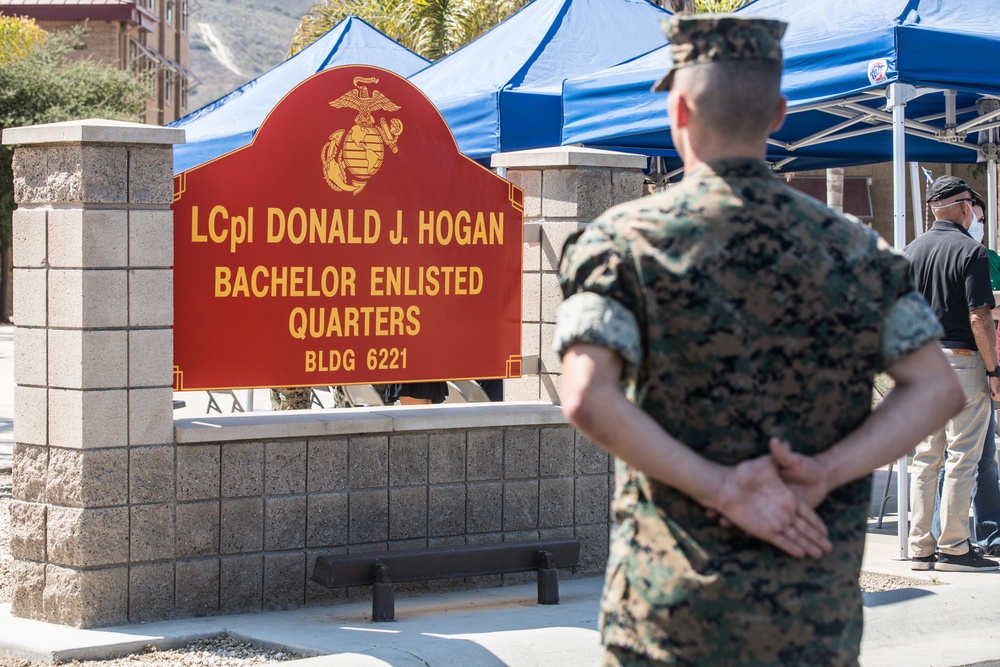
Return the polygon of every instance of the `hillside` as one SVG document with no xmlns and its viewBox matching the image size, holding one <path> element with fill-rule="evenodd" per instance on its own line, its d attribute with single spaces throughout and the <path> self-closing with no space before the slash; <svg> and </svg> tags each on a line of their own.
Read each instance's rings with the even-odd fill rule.
<svg viewBox="0 0 1000 667">
<path fill-rule="evenodd" d="M 222 96 L 273 67 L 283 61 L 300 18 L 307 10 L 314 0 L 213 0 L 198 0 L 192 3 L 193 11 L 189 18 L 190 42 L 190 68 L 203 82 L 194 84 L 190 95 L 188 109 L 192 111 Z"/>
</svg>

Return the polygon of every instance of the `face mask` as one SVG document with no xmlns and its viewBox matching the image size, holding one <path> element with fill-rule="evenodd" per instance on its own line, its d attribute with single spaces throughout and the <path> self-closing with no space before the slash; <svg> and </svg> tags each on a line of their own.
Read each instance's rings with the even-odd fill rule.
<svg viewBox="0 0 1000 667">
<path fill-rule="evenodd" d="M 984 227 L 983 222 L 977 219 L 972 222 L 968 231 L 970 235 L 975 241 L 980 242 L 982 241 L 984 233 Z"/>
</svg>

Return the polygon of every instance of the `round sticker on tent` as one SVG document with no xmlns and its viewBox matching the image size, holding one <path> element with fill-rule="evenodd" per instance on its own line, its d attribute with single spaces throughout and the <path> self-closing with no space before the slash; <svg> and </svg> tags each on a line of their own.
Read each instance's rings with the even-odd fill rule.
<svg viewBox="0 0 1000 667">
<path fill-rule="evenodd" d="M 873 84 L 879 84 L 887 81 L 887 73 L 888 67 L 886 59 L 876 59 L 870 61 L 868 65 L 868 75 L 869 81 Z"/>
</svg>

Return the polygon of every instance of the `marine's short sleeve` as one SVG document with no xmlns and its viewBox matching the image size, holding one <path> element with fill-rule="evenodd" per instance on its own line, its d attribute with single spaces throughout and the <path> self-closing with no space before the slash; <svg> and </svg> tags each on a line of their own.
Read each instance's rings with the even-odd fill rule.
<svg viewBox="0 0 1000 667">
<path fill-rule="evenodd" d="M 920 294 L 914 290 L 903 295 L 891 305 L 884 321 L 881 351 L 883 369 L 888 368 L 897 361 L 931 341 L 939 339 L 944 335 L 944 331 L 934 312 Z"/>
<path fill-rule="evenodd" d="M 580 292 L 573 295 L 563 302 L 558 309 L 553 348 L 561 355 L 574 343 L 590 343 L 616 350 L 627 364 L 636 367 L 641 363 L 642 354 L 639 330 L 634 316 L 620 304 L 613 299 L 590 292 Z"/>
<path fill-rule="evenodd" d="M 625 244 L 608 225 L 597 221 L 589 226 L 578 238 L 568 241 L 561 260 L 559 278 L 565 300 L 559 307 L 553 347 L 561 356 L 573 343 L 591 343 L 615 350 L 625 360 L 627 377 L 642 363 L 642 343 L 640 327 L 641 297 L 637 275 Z"/>
</svg>

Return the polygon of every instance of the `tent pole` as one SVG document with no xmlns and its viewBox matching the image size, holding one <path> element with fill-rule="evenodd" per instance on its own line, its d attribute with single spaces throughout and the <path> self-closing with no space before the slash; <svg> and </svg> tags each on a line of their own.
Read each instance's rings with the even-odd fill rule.
<svg viewBox="0 0 1000 667">
<path fill-rule="evenodd" d="M 906 186 L 905 135 L 904 125 L 906 97 L 901 84 L 890 84 L 887 93 L 892 111 L 893 123 L 893 213 L 894 248 L 901 250 L 906 246 L 906 215 L 905 190 Z"/>
<path fill-rule="evenodd" d="M 956 128 L 957 124 L 957 91 L 953 90 L 944 90 L 943 92 L 945 104 L 945 128 Z"/>
<path fill-rule="evenodd" d="M 997 162 L 995 153 L 989 160 L 987 166 L 988 188 L 988 208 L 987 212 L 988 240 L 988 245 L 992 250 L 997 251 L 998 247 L 997 204 L 998 206 L 998 185 Z"/>
<path fill-rule="evenodd" d="M 905 154 L 905 107 L 907 100 L 913 98 L 915 91 L 912 86 L 896 83 L 889 85 L 887 92 L 888 102 L 892 110 L 893 128 L 893 199 L 894 221 L 894 248 L 901 250 L 906 246 L 906 213 L 905 190 L 906 183 Z M 908 522 L 908 453 L 899 458 L 897 466 L 897 502 L 898 514 L 897 533 L 900 555 L 904 559 L 908 559 L 908 544 L 907 540 L 909 529 Z"/>
<path fill-rule="evenodd" d="M 998 147 L 996 141 L 996 133 L 991 126 L 983 126 L 979 133 L 980 143 L 979 148 L 980 160 L 986 162 L 987 170 L 987 201 L 985 213 L 987 218 L 986 225 L 987 246 L 996 252 L 998 246 L 997 209 L 997 167 Z M 978 119 L 970 121 L 963 126 L 973 126 L 986 119 L 993 119 L 1000 115 L 1000 101 L 994 98 L 984 97 L 979 99 L 976 105 L 979 115 Z"/>
<path fill-rule="evenodd" d="M 911 194 L 911 204 L 913 212 L 913 220 L 914 238 L 919 237 L 923 229 L 923 204 L 921 200 L 921 185 L 918 164 L 915 162 L 909 162 Z"/>
</svg>

